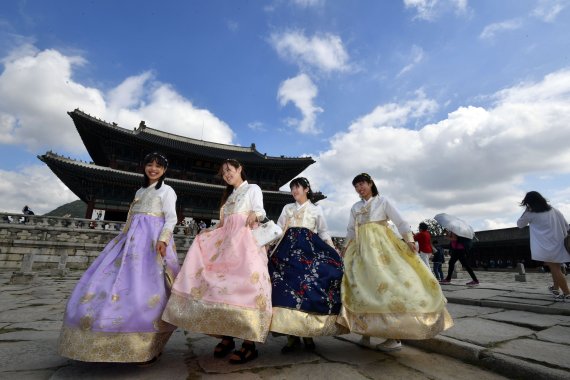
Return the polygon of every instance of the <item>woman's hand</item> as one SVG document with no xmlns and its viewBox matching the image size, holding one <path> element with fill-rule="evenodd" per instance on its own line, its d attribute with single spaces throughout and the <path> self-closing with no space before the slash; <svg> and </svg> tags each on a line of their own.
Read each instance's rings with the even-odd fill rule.
<svg viewBox="0 0 570 380">
<path fill-rule="evenodd" d="M 416 246 L 415 242 L 407 242 L 407 244 L 413 252 L 417 252 L 416 250 Z"/>
<path fill-rule="evenodd" d="M 156 245 L 156 252 L 162 256 L 160 257 L 165 257 L 166 253 L 166 247 L 167 247 L 166 243 L 162 241 L 158 241 Z"/>
<path fill-rule="evenodd" d="M 257 216 L 254 211 L 250 211 L 246 220 L 246 226 L 253 228 L 255 224 L 256 222 L 257 224 Z"/>
</svg>

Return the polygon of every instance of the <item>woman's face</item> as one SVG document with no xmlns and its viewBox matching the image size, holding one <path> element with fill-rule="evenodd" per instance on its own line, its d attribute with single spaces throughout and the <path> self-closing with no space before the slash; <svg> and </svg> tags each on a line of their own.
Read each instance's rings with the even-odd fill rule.
<svg viewBox="0 0 570 380">
<path fill-rule="evenodd" d="M 307 196 L 309 189 L 298 185 L 293 185 L 291 188 L 291 193 L 295 200 L 296 201 L 300 204 L 302 204 L 306 202 L 308 198 Z"/>
<path fill-rule="evenodd" d="M 366 200 L 370 199 L 372 196 L 372 184 L 366 181 L 360 181 L 362 182 L 357 182 L 354 186 L 355 190 L 359 195 L 362 198 Z"/>
<path fill-rule="evenodd" d="M 145 166 L 145 173 L 149 179 L 150 180 L 150 184 L 152 184 L 158 181 L 164 174 L 166 170 L 164 166 L 160 165 L 155 161 L 154 161 L 147 163 Z"/>
<path fill-rule="evenodd" d="M 236 188 L 244 182 L 241 177 L 241 173 L 242 169 L 241 166 L 237 168 L 227 163 L 224 162 L 222 172 L 223 178 L 226 183 Z"/>
</svg>

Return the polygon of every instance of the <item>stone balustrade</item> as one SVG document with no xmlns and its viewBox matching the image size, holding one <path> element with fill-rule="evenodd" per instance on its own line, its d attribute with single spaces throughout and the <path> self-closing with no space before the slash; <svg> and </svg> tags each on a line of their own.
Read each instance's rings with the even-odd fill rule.
<svg viewBox="0 0 570 380">
<path fill-rule="evenodd" d="M 119 234 L 125 222 L 107 221 L 98 221 L 86 219 L 29 215 L 25 215 L 14 213 L 0 213 L 0 269 L 9 269 L 18 271 L 23 275 L 39 269 L 52 269 L 64 274 L 67 269 L 86 269 L 97 257 L 108 242 Z M 179 258 L 183 259 L 194 237 L 188 234 L 189 230 L 177 225 L 174 232 L 174 238 Z"/>
</svg>

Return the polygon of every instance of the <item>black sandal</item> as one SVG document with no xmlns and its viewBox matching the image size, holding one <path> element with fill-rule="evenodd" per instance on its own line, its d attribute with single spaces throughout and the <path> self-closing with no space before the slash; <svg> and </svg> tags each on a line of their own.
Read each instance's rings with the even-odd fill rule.
<svg viewBox="0 0 570 380">
<path fill-rule="evenodd" d="M 235 343 L 232 337 L 224 336 L 223 338 L 222 336 L 222 341 L 216 345 L 214 352 L 214 357 L 219 358 L 223 358 L 227 356 L 235 347 Z"/>
<path fill-rule="evenodd" d="M 229 362 L 232 364 L 243 364 L 252 360 L 256 359 L 258 356 L 258 350 L 255 349 L 255 343 L 253 342 L 247 343 L 242 343 L 242 347 L 239 351 L 237 350 L 232 353 L 240 358 L 238 359 L 234 359 L 230 358 Z"/>
</svg>

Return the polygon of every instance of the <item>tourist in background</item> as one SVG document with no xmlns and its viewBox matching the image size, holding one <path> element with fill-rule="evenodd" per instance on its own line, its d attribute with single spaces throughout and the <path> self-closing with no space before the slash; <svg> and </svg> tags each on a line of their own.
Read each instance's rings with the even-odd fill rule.
<svg viewBox="0 0 570 380">
<path fill-rule="evenodd" d="M 476 286 L 480 284 L 474 272 L 468 262 L 467 254 L 469 253 L 472 245 L 472 239 L 470 239 L 457 235 L 451 231 L 446 231 L 447 235 L 450 240 L 450 258 L 448 264 L 448 273 L 445 279 L 439 282 L 442 284 L 450 284 L 453 274 L 456 262 L 459 260 L 463 267 L 469 274 L 472 280 L 465 285 L 470 286 Z"/>
<path fill-rule="evenodd" d="M 425 264 L 431 270 L 429 262 L 432 254 L 432 250 L 431 235 L 428 230 L 428 225 L 424 222 L 419 223 L 419 232 L 414 235 L 414 239 L 418 244 L 418 253 L 421 259 Z"/>
<path fill-rule="evenodd" d="M 241 349 L 233 352 L 229 359 L 233 364 L 244 363 L 254 359 L 259 355 L 254 342 L 264 342 L 268 333 L 271 320 L 271 286 L 268 270 L 268 260 L 265 248 L 258 247 L 251 231 L 266 215 L 263 205 L 263 194 L 258 185 L 248 183 L 244 168 L 238 161 L 229 159 L 223 162 L 219 173 L 227 185 L 221 201 L 220 222 L 214 227 L 202 231 L 195 239 L 187 254 L 180 273 L 173 286 L 172 294 L 163 315 L 164 320 L 187 330 L 222 337 L 221 341 L 215 348 L 213 353 L 216 358 L 225 358 L 235 347 L 234 337 L 244 339 Z"/>
<path fill-rule="evenodd" d="M 351 184 L 362 199 L 351 207 L 347 231 L 347 243 L 344 256 L 345 272 L 341 286 L 342 306 L 338 321 L 352 332 L 363 335 L 360 344 L 370 346 L 369 336 L 388 338 L 385 342 L 377 345 L 376 349 L 384 351 L 393 351 L 401 349 L 400 339 L 427 339 L 452 326 L 453 322 L 445 307 L 446 300 L 437 281 L 415 252 L 415 243 L 409 225 L 387 198 L 379 194 L 375 184 L 370 175 L 363 173 L 355 177 Z M 400 239 L 387 225 L 388 219 L 394 223 L 404 240 Z"/>
<path fill-rule="evenodd" d="M 269 270 L 272 281 L 272 309 L 273 315 L 270 331 L 288 335 L 288 343 L 281 349 L 282 353 L 289 353 L 301 347 L 301 336 L 306 350 L 313 351 L 316 347 L 312 337 L 337 335 L 346 331 L 335 322 L 341 306 L 340 299 L 340 289 L 343 273 L 342 260 L 333 243 L 321 208 L 311 202 L 313 194 L 309 181 L 303 176 L 290 181 L 291 193 L 296 202 L 285 205 L 277 223 L 284 230 L 284 235 L 271 256 L 269 263 Z"/>
<path fill-rule="evenodd" d="M 561 269 L 561 264 L 570 261 L 570 255 L 566 250 L 564 246 L 564 239 L 568 232 L 568 223 L 560 211 L 552 207 L 544 197 L 539 193 L 535 191 L 530 191 L 525 196 L 520 205 L 526 209 L 516 223 L 519 228 L 523 228 L 528 225 L 530 232 L 530 246 L 532 259 L 538 261 L 542 261 L 549 267 L 553 281 L 553 285 L 549 286 L 549 290 L 553 293 L 556 301 L 561 301 L 570 302 L 570 292 L 566 278 Z"/>
<path fill-rule="evenodd" d="M 433 243 L 434 245 L 432 250 L 433 252 L 432 258 L 433 264 L 433 271 L 435 276 L 438 281 L 442 281 L 444 279 L 444 275 L 442 270 L 442 266 L 445 261 L 443 248 L 438 246 L 438 242 L 436 239 Z"/>
<path fill-rule="evenodd" d="M 59 343 L 59 354 L 75 360 L 94 362 L 133 362 L 148 364 L 156 361 L 175 327 L 160 320 L 170 292 L 164 276 L 174 277 L 178 272 L 179 266 L 172 235 L 177 219 L 175 205 L 177 197 L 173 189 L 168 185 L 163 183 L 169 162 L 161 153 L 150 153 L 143 160 L 144 184 L 136 193 L 130 208 L 126 224 L 122 232 L 110 242 L 83 275 L 73 291 L 67 305 Z"/>
</svg>

